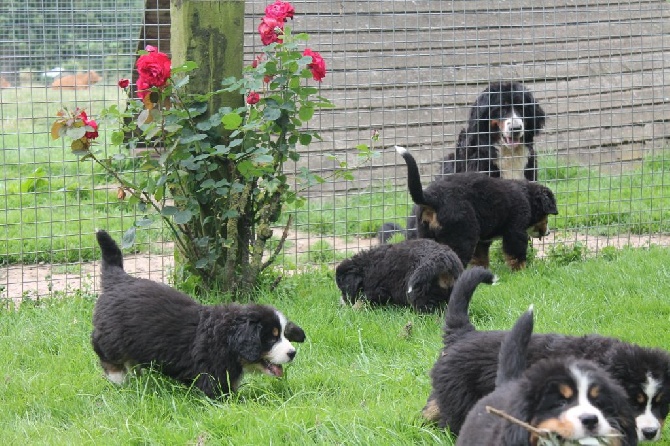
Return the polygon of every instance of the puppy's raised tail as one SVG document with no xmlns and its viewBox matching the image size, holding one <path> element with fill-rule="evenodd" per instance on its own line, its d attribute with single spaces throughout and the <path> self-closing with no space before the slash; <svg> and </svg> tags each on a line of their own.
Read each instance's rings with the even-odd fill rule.
<svg viewBox="0 0 670 446">
<path fill-rule="evenodd" d="M 96 233 L 96 238 L 102 253 L 102 266 L 103 270 L 107 269 L 110 267 L 117 267 L 123 269 L 123 256 L 121 251 L 114 239 L 104 230 L 98 230 Z"/>
<path fill-rule="evenodd" d="M 395 146 L 395 149 L 398 154 L 402 156 L 406 163 L 408 174 L 408 189 L 413 202 L 419 205 L 430 205 L 427 201 L 424 195 L 419 172 L 418 166 L 413 156 L 408 152 L 406 148 L 399 146 Z"/>
<path fill-rule="evenodd" d="M 482 267 L 476 266 L 464 271 L 457 280 L 452 291 L 446 312 L 445 323 L 445 336 L 444 340 L 446 345 L 451 334 L 460 330 L 471 331 L 475 329 L 470 320 L 468 312 L 469 304 L 476 288 L 481 283 L 485 283 L 492 284 L 495 277 L 491 271 Z"/>
<path fill-rule="evenodd" d="M 518 378 L 526 368 L 527 352 L 534 326 L 533 308 L 532 304 L 527 311 L 519 318 L 510 332 L 509 331 L 503 340 L 499 354 L 498 368 L 496 378 L 496 387 L 508 381 Z"/>
<path fill-rule="evenodd" d="M 455 281 L 457 277 L 459 277 L 463 271 L 463 267 L 460 260 L 452 250 L 445 250 L 445 252 L 441 252 L 439 256 L 424 257 L 420 262 L 413 272 L 408 281 L 408 286 L 407 293 L 410 294 L 414 291 L 416 287 L 422 284 L 430 284 L 436 278 L 445 275 Z"/>
</svg>

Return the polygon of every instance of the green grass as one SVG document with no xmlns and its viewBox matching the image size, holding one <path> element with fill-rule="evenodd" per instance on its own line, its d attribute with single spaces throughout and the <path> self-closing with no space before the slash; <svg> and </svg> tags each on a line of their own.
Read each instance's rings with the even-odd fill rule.
<svg viewBox="0 0 670 446">
<path fill-rule="evenodd" d="M 238 395 L 215 402 L 154 372 L 132 379 L 121 389 L 105 381 L 89 343 L 94 298 L 83 296 L 24 303 L 18 311 L 4 310 L 0 314 L 0 368 L 3 384 L 0 388 L 0 438 L 6 444 L 56 445 L 75 444 L 138 444 L 185 445 L 328 444 L 361 445 L 454 444 L 446 432 L 422 422 L 419 414 L 430 389 L 429 372 L 441 346 L 442 314 L 419 315 L 402 308 L 363 307 L 362 311 L 340 306 L 331 268 L 284 278 L 274 292 L 260 291 L 257 300 L 276 305 L 306 330 L 307 341 L 299 347 L 295 362 L 287 367 L 283 380 L 262 376 L 247 376 Z M 615 336 L 647 346 L 670 346 L 670 250 L 662 248 L 614 250 L 596 259 L 575 260 L 570 253 L 558 253 L 552 260 L 532 262 L 527 270 L 514 274 L 494 263 L 494 269 L 501 279 L 496 286 L 480 286 L 471 305 L 472 321 L 481 329 L 508 328 L 530 304 L 535 304 L 536 332 L 593 333 Z M 665 425 L 664 440 L 657 445 L 670 445 L 670 425 Z M 410 321 L 413 327 L 408 337 L 403 328 Z"/>
<path fill-rule="evenodd" d="M 560 230 L 575 230 L 593 235 L 640 234 L 650 234 L 670 231 L 670 155 L 664 152 L 647 159 L 637 168 L 619 175 L 607 175 L 583 167 L 559 165 L 553 157 L 548 155 L 540 159 L 539 180 L 555 192 L 560 215 L 551 218 L 550 227 Z M 334 200 L 315 200 L 309 203 L 305 209 L 295 211 L 297 225 L 313 233 L 346 236 L 374 237 L 384 222 L 396 222 L 405 228 L 407 216 L 411 214 L 412 203 L 406 190 L 387 184 L 382 188 L 345 196 Z"/>
<path fill-rule="evenodd" d="M 85 108 L 95 117 L 103 107 L 118 103 L 120 90 L 115 86 L 95 85 L 88 91 L 58 91 L 42 88 L 3 89 L 2 99 L 8 105 L 0 108 L 0 164 L 4 165 L 0 172 L 0 264 L 60 263 L 95 260 L 94 228 L 106 228 L 116 235 L 131 227 L 138 216 L 137 211 L 117 202 L 115 182 L 90 161 L 79 162 L 62 141 L 51 141 L 49 134 L 50 126 L 62 106 Z M 561 165 L 553 154 L 540 157 L 540 180 L 555 191 L 560 213 L 550 221 L 552 228 L 596 235 L 648 234 L 670 232 L 670 190 L 667 186 L 670 169 L 670 157 L 663 152 L 647 160 L 638 169 L 612 176 L 582 167 Z M 342 237 L 374 237 L 383 222 L 392 221 L 404 226 L 412 204 L 405 189 L 389 183 L 377 188 L 332 199 L 311 200 L 301 209 L 286 208 L 295 215 L 295 228 L 312 233 Z M 151 251 L 151 241 L 169 238 L 157 223 L 154 228 L 138 231 L 137 251 Z M 325 247 L 317 246 L 310 250 L 308 260 L 338 260 L 336 255 L 325 255 Z M 105 132 L 112 124 L 101 122 L 101 143 L 108 137 Z"/>
<path fill-rule="evenodd" d="M 136 211 L 125 207 L 116 199 L 116 185 L 90 160 L 79 162 L 77 157 L 71 154 L 68 145 L 61 140 L 52 141 L 49 132 L 57 113 L 64 105 L 73 110 L 76 106 L 86 109 L 89 115 L 96 117 L 102 108 L 120 102 L 120 90 L 116 85 L 110 86 L 95 85 L 90 90 L 66 91 L 30 87 L 2 90 L 3 100 L 13 105 L 0 108 L 2 127 L 0 154 L 0 218 L 0 264 L 29 263 L 59 263 L 95 260 L 93 232 L 97 228 L 105 228 L 117 234 L 131 227 L 136 218 Z M 161 238 L 160 229 L 139 231 L 138 250 L 147 251 L 151 249 L 146 240 Z M 101 122 L 98 118 L 101 130 L 100 143 L 102 147 L 113 147 L 104 143 L 110 123 Z"/>
</svg>

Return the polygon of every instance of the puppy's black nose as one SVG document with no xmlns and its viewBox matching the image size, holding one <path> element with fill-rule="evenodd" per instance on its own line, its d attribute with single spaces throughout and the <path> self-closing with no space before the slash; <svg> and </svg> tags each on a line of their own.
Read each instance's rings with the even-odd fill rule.
<svg viewBox="0 0 670 446">
<path fill-rule="evenodd" d="M 598 424 L 598 418 L 596 415 L 592 414 L 584 414 L 579 417 L 580 420 L 584 427 L 589 431 L 594 431 Z"/>
<path fill-rule="evenodd" d="M 657 434 L 658 430 L 655 428 L 643 428 L 642 431 L 643 436 L 646 440 L 650 440 L 654 439 Z"/>
<path fill-rule="evenodd" d="M 289 360 L 293 360 L 296 354 L 296 350 L 292 350 L 287 353 L 287 356 L 291 359 Z"/>
</svg>

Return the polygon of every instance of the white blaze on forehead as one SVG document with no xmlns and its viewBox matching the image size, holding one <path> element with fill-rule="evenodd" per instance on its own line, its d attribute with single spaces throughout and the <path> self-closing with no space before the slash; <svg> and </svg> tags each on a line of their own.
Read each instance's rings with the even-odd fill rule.
<svg viewBox="0 0 670 446">
<path fill-rule="evenodd" d="M 593 382 L 592 378 L 587 371 L 582 370 L 574 365 L 570 367 L 570 371 L 575 381 L 577 393 L 577 404 L 573 407 L 569 408 L 564 414 L 565 419 L 571 423 L 574 427 L 574 435 L 573 439 L 578 439 L 583 437 L 598 436 L 613 433 L 613 429 L 607 421 L 601 411 L 591 403 L 588 397 L 589 388 Z M 587 415 L 596 416 L 599 420 L 595 431 L 591 432 L 587 432 L 582 423 L 581 417 Z"/>
<path fill-rule="evenodd" d="M 281 336 L 283 339 L 284 335 L 284 331 L 286 326 L 288 322 L 288 320 L 282 313 L 277 310 L 274 311 L 279 319 L 281 328 Z"/>
<path fill-rule="evenodd" d="M 660 421 L 652 414 L 652 404 L 654 398 L 661 387 L 661 382 L 652 377 L 651 373 L 647 373 L 647 379 L 642 388 L 643 391 L 646 396 L 646 403 L 644 412 L 636 417 L 636 427 L 639 440 L 657 440 L 660 436 Z M 644 438 L 643 430 L 656 430 L 657 432 L 655 437 L 651 439 Z"/>
</svg>

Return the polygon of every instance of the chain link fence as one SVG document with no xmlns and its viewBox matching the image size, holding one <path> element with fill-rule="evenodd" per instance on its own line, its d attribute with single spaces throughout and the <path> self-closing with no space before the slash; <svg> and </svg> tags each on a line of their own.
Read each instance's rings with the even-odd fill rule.
<svg viewBox="0 0 670 446">
<path fill-rule="evenodd" d="M 440 170 L 440 161 L 453 152 L 460 130 L 465 127 L 471 105 L 491 81 L 523 82 L 546 112 L 546 126 L 534 142 L 538 157 L 538 180 L 555 190 L 561 213 L 551 220 L 553 235 L 533 244 L 537 256 L 570 253 L 581 256 L 627 246 L 669 245 L 670 225 L 670 156 L 666 150 L 670 136 L 670 36 L 668 32 L 670 9 L 666 1 L 458 1 L 295 1 L 294 30 L 310 34 L 309 46 L 323 54 L 329 72 L 320 87 L 322 95 L 332 100 L 337 107 L 320 113 L 312 125 L 320 130 L 324 140 L 304 151 L 299 164 L 329 179 L 337 165 L 329 153 L 357 166 L 357 145 L 368 144 L 380 155 L 355 168 L 353 181 L 331 180 L 307 190 L 305 207 L 286 209 L 296 217 L 280 265 L 294 270 L 312 264 L 332 263 L 374 245 L 381 224 L 390 220 L 403 225 L 412 208 L 406 189 L 406 168 L 392 146 L 405 145 L 419 161 L 424 185 L 431 181 Z M 150 44 L 169 54 L 170 25 L 169 1 L 161 0 L 7 0 L 0 7 L 0 298 L 10 301 L 95 288 L 96 260 L 94 229 L 108 228 L 117 238 L 136 222 L 135 210 L 117 201 L 115 182 L 88 162 L 79 162 L 60 141 L 50 140 L 49 129 L 59 108 L 79 106 L 95 117 L 104 107 L 125 101 L 117 79 L 132 78 L 136 51 Z M 158 280 L 168 280 L 173 250 L 167 231 L 154 226 L 138 230 L 138 240 L 126 261 L 128 271 Z M 245 59 L 250 63 L 258 49 L 257 27 L 267 2 L 246 1 Z M 115 150 L 104 135 L 100 139 L 105 150 Z"/>
</svg>

